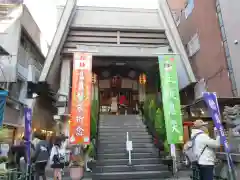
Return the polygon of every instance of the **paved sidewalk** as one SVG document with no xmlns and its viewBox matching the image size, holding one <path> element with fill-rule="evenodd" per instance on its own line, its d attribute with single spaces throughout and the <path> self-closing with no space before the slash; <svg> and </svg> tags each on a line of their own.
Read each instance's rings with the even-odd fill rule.
<svg viewBox="0 0 240 180">
<path fill-rule="evenodd" d="M 62 180 L 71 180 L 69 169 L 70 168 L 65 168 L 64 170 L 64 174 L 62 178 Z M 48 180 L 52 180 L 53 178 L 53 170 L 51 168 L 47 168 L 46 171 L 47 178 Z M 83 178 L 83 180 L 92 180 L 91 175 L 91 173 L 85 172 L 84 175 L 86 178 Z"/>
<path fill-rule="evenodd" d="M 177 175 L 176 177 L 167 179 L 165 180 L 191 180 L 190 176 L 191 172 L 189 171 L 180 171 Z M 47 168 L 49 169 L 46 169 L 46 173 L 47 177 L 48 180 L 53 180 L 53 170 L 51 168 Z M 64 171 L 64 175 L 62 179 L 63 180 L 71 180 L 70 175 L 69 169 L 67 168 L 65 168 Z M 86 177 L 84 178 L 82 179 L 84 180 L 92 180 L 91 175 L 91 173 L 85 172 L 84 176 Z"/>
</svg>

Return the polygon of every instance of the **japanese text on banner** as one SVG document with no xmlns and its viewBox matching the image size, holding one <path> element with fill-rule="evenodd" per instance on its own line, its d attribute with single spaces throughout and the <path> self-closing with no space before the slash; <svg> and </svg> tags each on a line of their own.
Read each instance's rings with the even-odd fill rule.
<svg viewBox="0 0 240 180">
<path fill-rule="evenodd" d="M 176 62 L 179 57 L 178 55 L 173 55 L 171 56 L 167 55 L 163 55 L 158 57 L 161 83 L 162 96 L 163 102 L 163 106 L 165 122 L 166 127 L 167 137 L 168 144 L 173 144 L 182 143 L 183 139 L 183 130 L 181 114 L 180 103 L 177 72 L 176 67 Z"/>
<path fill-rule="evenodd" d="M 226 136 L 225 135 L 221 120 L 220 119 L 220 112 L 218 103 L 216 94 L 215 93 L 205 92 L 207 93 L 203 93 L 203 96 L 204 100 L 208 107 L 209 113 L 210 113 L 212 118 L 214 122 L 214 124 L 218 131 L 220 136 L 221 144 L 223 144 L 225 152 L 226 152 L 228 160 L 229 160 L 229 165 L 232 170 L 234 166 L 233 163 L 232 159 L 230 155 L 230 151 Z"/>
<path fill-rule="evenodd" d="M 91 95 L 92 72 L 92 57 L 90 54 L 82 53 L 75 53 L 74 56 L 73 72 L 72 83 L 72 95 L 71 110 L 70 129 L 70 143 L 73 144 L 89 144 L 90 142 L 90 127 Z"/>
</svg>

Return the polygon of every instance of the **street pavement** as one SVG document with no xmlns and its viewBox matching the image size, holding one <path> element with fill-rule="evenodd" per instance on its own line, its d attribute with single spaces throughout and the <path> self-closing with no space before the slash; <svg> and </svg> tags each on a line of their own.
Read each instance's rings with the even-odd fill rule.
<svg viewBox="0 0 240 180">
<path fill-rule="evenodd" d="M 62 180 L 71 180 L 69 168 L 66 168 L 62 171 L 64 171 L 62 178 Z M 46 171 L 46 175 L 48 180 L 52 180 L 53 178 L 53 169 L 49 168 L 47 168 Z M 85 178 L 82 179 L 84 180 L 92 180 L 91 175 L 90 173 L 86 172 L 84 174 Z"/>
<path fill-rule="evenodd" d="M 182 171 L 178 173 L 176 177 L 167 179 L 165 180 L 191 180 L 190 177 L 191 172 L 189 171 Z M 69 169 L 67 168 L 64 169 L 64 174 L 62 178 L 62 180 L 71 180 L 70 175 Z M 46 171 L 47 178 L 48 180 L 52 180 L 53 178 L 53 170 L 51 168 L 47 168 Z M 91 173 L 89 173 L 85 172 L 84 175 L 86 177 L 82 179 L 84 180 L 92 180 L 91 175 Z"/>
</svg>

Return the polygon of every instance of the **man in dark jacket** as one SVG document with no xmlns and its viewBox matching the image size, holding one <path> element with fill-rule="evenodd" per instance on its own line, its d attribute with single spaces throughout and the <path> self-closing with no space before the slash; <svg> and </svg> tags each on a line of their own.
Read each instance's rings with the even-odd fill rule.
<svg viewBox="0 0 240 180">
<path fill-rule="evenodd" d="M 37 143 L 35 148 L 35 152 L 32 158 L 32 160 L 35 164 L 35 171 L 36 169 L 35 176 L 35 180 L 39 180 L 41 175 L 42 177 L 43 178 L 41 179 L 46 180 L 45 170 L 47 165 L 50 154 L 50 150 L 49 143 L 45 140 L 45 136 L 41 135 L 38 135 L 34 137 L 39 139 L 38 143 Z"/>
</svg>

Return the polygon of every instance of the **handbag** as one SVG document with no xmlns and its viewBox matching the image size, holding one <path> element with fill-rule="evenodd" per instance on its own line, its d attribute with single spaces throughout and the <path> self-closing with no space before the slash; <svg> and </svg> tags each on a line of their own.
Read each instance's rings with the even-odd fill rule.
<svg viewBox="0 0 240 180">
<path fill-rule="evenodd" d="M 55 146 L 54 148 L 56 148 L 56 154 L 53 155 L 52 160 L 53 164 L 51 164 L 51 168 L 57 168 L 61 169 L 64 168 L 65 161 L 63 156 L 59 153 L 58 147 Z"/>
</svg>

